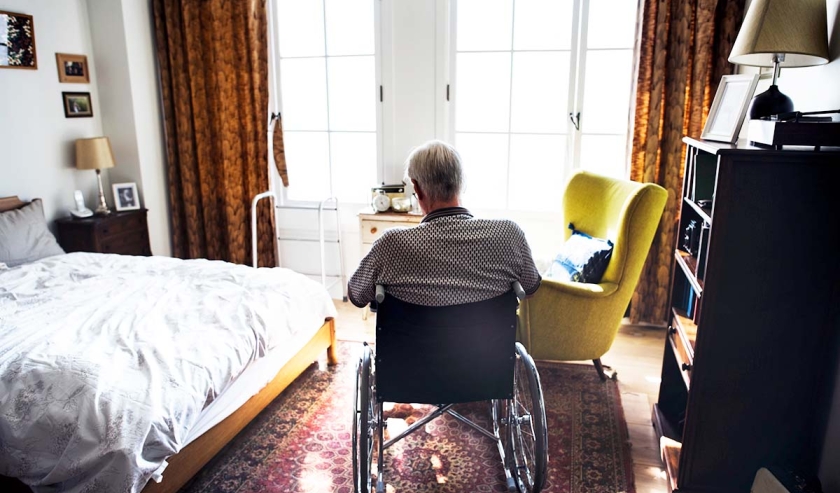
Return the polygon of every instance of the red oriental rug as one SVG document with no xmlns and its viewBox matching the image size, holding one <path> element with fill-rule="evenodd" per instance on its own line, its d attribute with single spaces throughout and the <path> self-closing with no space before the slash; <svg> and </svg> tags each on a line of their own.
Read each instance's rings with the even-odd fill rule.
<svg viewBox="0 0 840 493">
<path fill-rule="evenodd" d="M 341 364 L 323 371 L 314 364 L 274 401 L 191 481 L 181 492 L 261 492 L 352 493 L 351 437 L 352 405 L 355 382 L 355 359 L 361 348 L 360 343 L 340 343 Z M 613 381 L 602 382 L 591 365 L 556 364 L 538 364 L 545 398 L 549 436 L 549 474 L 545 492 L 635 493 L 630 446 L 617 383 Z M 446 416 L 437 419 L 387 450 L 385 456 L 387 492 L 505 492 L 504 475 L 494 443 L 453 418 Z M 397 405 L 389 413 L 388 431 L 393 434 L 419 414 L 419 410 L 407 405 Z M 489 404 L 476 403 L 455 408 L 484 425 L 489 418 Z"/>
</svg>

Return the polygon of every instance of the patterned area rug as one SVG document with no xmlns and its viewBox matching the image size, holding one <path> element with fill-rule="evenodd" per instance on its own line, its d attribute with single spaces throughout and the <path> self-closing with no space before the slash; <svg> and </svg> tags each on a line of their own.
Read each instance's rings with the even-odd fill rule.
<svg viewBox="0 0 840 493">
<path fill-rule="evenodd" d="M 355 360 L 361 349 L 360 343 L 340 343 L 341 364 L 323 371 L 314 364 L 273 402 L 186 486 L 181 492 L 243 493 L 260 492 L 352 493 L 351 438 L 352 405 L 355 382 Z M 592 366 L 565 364 L 538 364 L 545 396 L 549 433 L 549 475 L 545 492 L 635 493 L 630 447 L 617 384 L 613 381 L 601 382 Z M 385 455 L 387 492 L 505 492 L 504 474 L 494 443 L 453 418 L 446 416 L 437 419 L 387 450 Z M 397 405 L 388 411 L 388 432 L 397 433 L 421 413 L 421 406 Z M 485 424 L 489 417 L 489 404 L 477 403 L 455 407 L 463 414 Z"/>
</svg>

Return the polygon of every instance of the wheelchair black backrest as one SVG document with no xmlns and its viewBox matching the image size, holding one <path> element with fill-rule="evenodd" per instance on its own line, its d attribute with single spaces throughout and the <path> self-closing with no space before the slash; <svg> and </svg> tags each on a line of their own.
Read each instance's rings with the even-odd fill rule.
<svg viewBox="0 0 840 493">
<path fill-rule="evenodd" d="M 495 298 L 475 303 L 441 307 L 432 307 L 410 304 L 388 295 L 378 308 L 376 326 L 376 395 L 379 402 L 394 402 L 440 404 L 512 398 L 517 298 L 512 291 Z"/>
</svg>

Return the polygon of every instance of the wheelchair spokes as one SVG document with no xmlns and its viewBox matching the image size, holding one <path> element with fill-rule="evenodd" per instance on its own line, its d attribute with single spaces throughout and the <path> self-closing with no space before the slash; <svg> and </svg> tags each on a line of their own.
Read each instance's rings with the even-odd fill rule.
<svg viewBox="0 0 840 493">
<path fill-rule="evenodd" d="M 512 474 L 519 479 L 519 489 L 524 493 L 532 493 L 539 492 L 545 484 L 547 463 L 547 430 L 543 398 L 538 373 L 533 361 L 522 346 L 516 343 L 517 353 L 514 374 L 514 393 L 509 412 L 510 443 L 508 448 L 512 450 Z"/>
<path fill-rule="evenodd" d="M 372 351 L 365 343 L 362 354 L 357 365 L 356 378 L 356 386 L 354 394 L 354 421 L 351 433 L 353 476 L 355 493 L 370 493 L 372 484 L 371 473 L 374 455 L 374 444 L 379 442 L 379 438 L 376 433 L 379 428 L 378 423 L 381 418 L 381 407 L 376 403 L 375 394 Z"/>
</svg>

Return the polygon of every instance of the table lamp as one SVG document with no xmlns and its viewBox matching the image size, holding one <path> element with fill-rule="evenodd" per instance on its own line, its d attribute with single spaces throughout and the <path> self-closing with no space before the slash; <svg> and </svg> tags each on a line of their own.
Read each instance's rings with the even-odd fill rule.
<svg viewBox="0 0 840 493">
<path fill-rule="evenodd" d="M 96 138 L 77 139 L 75 143 L 76 147 L 76 168 L 82 170 L 88 170 L 92 169 L 96 170 L 98 185 L 99 203 L 95 211 L 96 215 L 108 215 L 111 211 L 109 210 L 105 201 L 101 178 L 101 170 L 114 167 L 115 162 L 112 150 L 109 141 L 107 137 L 94 137 Z"/>
<path fill-rule="evenodd" d="M 781 67 L 800 67 L 824 64 L 828 62 L 827 12 L 825 0 L 753 0 L 749 8 L 729 58 L 729 62 L 741 65 L 764 67 L 773 67 L 772 85 L 767 91 L 754 97 L 749 110 L 749 119 L 758 119 L 762 117 L 793 111 L 793 102 L 789 97 L 780 92 L 776 84 Z"/>
</svg>

